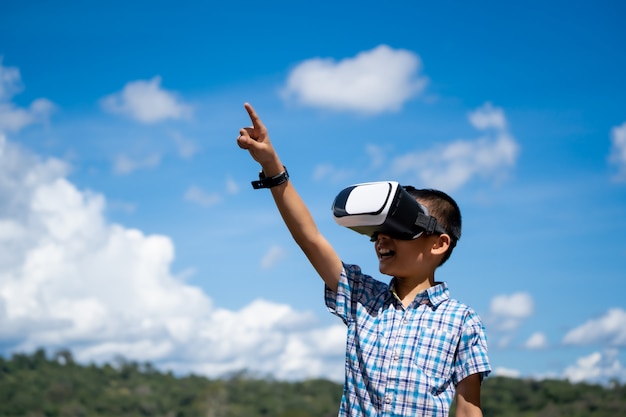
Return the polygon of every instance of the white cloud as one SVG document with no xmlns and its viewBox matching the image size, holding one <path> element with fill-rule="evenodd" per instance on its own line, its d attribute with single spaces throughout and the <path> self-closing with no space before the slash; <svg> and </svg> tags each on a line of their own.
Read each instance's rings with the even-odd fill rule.
<svg viewBox="0 0 626 417">
<path fill-rule="evenodd" d="M 244 369 L 269 373 L 281 378 L 331 377 L 341 380 L 345 331 L 344 325 L 320 327 L 311 313 L 296 311 L 290 306 L 258 300 L 236 312 L 217 308 L 207 294 L 170 272 L 174 256 L 174 243 L 166 236 L 145 234 L 140 231 L 109 223 L 104 216 L 106 201 L 102 195 L 78 190 L 67 178 L 68 166 L 55 159 L 43 160 L 19 148 L 0 135 L 0 229 L 0 335 L 5 351 L 31 351 L 39 347 L 50 349 L 69 348 L 79 362 L 107 362 L 120 355 L 132 360 L 153 362 L 158 367 L 213 376 Z"/>
<path fill-rule="evenodd" d="M 569 331 L 563 338 L 563 343 L 570 345 L 587 345 L 596 344 L 600 345 L 626 347 L 626 311 L 620 308 L 609 309 L 606 314 L 599 318 L 590 320 L 580 326 Z"/>
<path fill-rule="evenodd" d="M 108 201 L 107 204 L 107 210 L 112 211 L 117 211 L 127 213 L 133 213 L 137 210 L 137 205 L 134 203 L 123 201 Z"/>
<path fill-rule="evenodd" d="M 494 344 L 499 348 L 503 349 L 509 347 L 513 339 L 513 335 L 509 333 L 510 334 L 499 334 L 497 339 Z M 505 323 L 497 323 L 494 327 L 496 330 L 501 331 L 511 330 L 511 328 L 515 329 L 520 324 L 516 321 L 512 321 L 510 320 Z M 488 321 L 492 321 L 489 318 Z"/>
<path fill-rule="evenodd" d="M 500 295 L 493 298 L 491 302 L 490 309 L 492 313 L 503 317 L 520 318 L 526 318 L 533 314 L 534 305 L 531 294 L 524 292 L 519 292 L 509 295 Z"/>
<path fill-rule="evenodd" d="M 476 128 L 480 130 L 492 129 L 505 130 L 507 126 L 506 118 L 502 109 L 494 107 L 491 103 L 485 103 L 483 106 L 469 113 L 468 117 L 471 124 Z"/>
<path fill-rule="evenodd" d="M 279 246 L 271 246 L 263 257 L 261 261 L 261 267 L 264 269 L 270 269 L 275 265 L 282 260 L 286 258 L 287 253 L 285 249 Z"/>
<path fill-rule="evenodd" d="M 188 201 L 193 202 L 205 207 L 209 207 L 215 205 L 222 201 L 222 197 L 216 193 L 209 193 L 197 186 L 190 186 L 185 193 L 184 198 Z"/>
<path fill-rule="evenodd" d="M 55 109 L 56 106 L 49 100 L 44 98 L 40 98 L 33 101 L 28 108 L 24 108 L 18 107 L 10 101 L 14 95 L 20 92 L 23 88 L 19 69 L 15 67 L 6 67 L 2 65 L 2 58 L 0 55 L 0 132 L 16 132 L 31 124 L 38 123 L 47 123 L 50 115 Z"/>
<path fill-rule="evenodd" d="M 7 67 L 2 64 L 3 58 L 4 57 L 0 56 L 0 101 L 10 100 L 14 95 L 20 92 L 23 88 L 20 72 L 18 68 L 14 67 Z"/>
<path fill-rule="evenodd" d="M 486 131 L 484 135 L 474 140 L 458 140 L 442 146 L 438 146 L 430 150 L 411 153 L 395 158 L 392 163 L 394 175 L 408 174 L 415 177 L 418 183 L 425 184 L 430 187 L 452 190 L 460 187 L 476 177 L 485 177 L 500 181 L 505 177 L 508 171 L 515 163 L 519 150 L 519 146 L 513 137 L 506 129 L 506 121 L 503 110 L 488 103 L 470 113 L 469 118 L 472 125 L 479 130 Z"/>
<path fill-rule="evenodd" d="M 195 143 L 191 140 L 187 138 L 183 137 L 183 135 L 178 132 L 173 132 L 171 135 L 177 147 L 179 155 L 183 158 L 188 159 L 192 157 L 199 150 Z"/>
<path fill-rule="evenodd" d="M 626 181 L 626 121 L 623 124 L 612 128 L 611 133 L 611 140 L 612 144 L 611 149 L 611 153 L 609 158 L 610 162 L 616 165 L 618 170 L 616 177 L 617 180 L 622 181 Z"/>
<path fill-rule="evenodd" d="M 161 78 L 157 76 L 149 80 L 139 80 L 127 83 L 121 92 L 114 93 L 101 99 L 100 104 L 105 111 L 116 114 L 122 114 L 142 123 L 153 123 L 168 119 L 181 119 L 189 117 L 192 111 L 191 107 L 183 103 L 172 93 L 161 88 Z"/>
<path fill-rule="evenodd" d="M 324 181 L 328 183 L 344 183 L 355 175 L 355 171 L 344 167 L 340 168 L 328 163 L 323 163 L 315 166 L 313 173 L 313 179 L 316 181 Z M 369 167 L 373 170 L 379 169 L 385 165 L 386 157 L 384 149 L 377 145 L 369 144 L 365 146 L 365 152 L 369 158 L 370 163 Z"/>
<path fill-rule="evenodd" d="M 543 349 L 548 346 L 548 342 L 547 338 L 545 334 L 541 332 L 535 332 L 530 336 L 524 344 L 524 346 L 528 349 L 534 350 L 539 349 Z"/>
<path fill-rule="evenodd" d="M 295 97 L 299 103 L 310 106 L 367 113 L 377 113 L 399 110 L 404 103 L 421 92 L 427 83 L 426 79 L 420 75 L 421 63 L 419 56 L 409 51 L 391 48 L 385 45 L 381 45 L 371 50 L 359 53 L 354 57 L 337 62 L 332 59 L 315 58 L 303 62 L 294 68 L 289 75 L 286 86 L 283 92 L 285 98 Z"/>
<path fill-rule="evenodd" d="M 351 170 L 337 168 L 331 164 L 319 164 L 314 168 L 313 177 L 315 181 L 325 180 L 332 183 L 339 183 L 344 181 L 348 178 L 354 174 Z"/>
<path fill-rule="evenodd" d="M 518 378 L 521 376 L 521 372 L 518 370 L 508 368 L 504 367 L 498 367 L 494 369 L 494 375 L 497 376 L 513 378 Z"/>
<path fill-rule="evenodd" d="M 584 381 L 590 382 L 605 383 L 613 379 L 622 380 L 626 380 L 626 369 L 619 360 L 617 349 L 611 349 L 601 352 L 595 352 L 587 356 L 579 358 L 574 365 L 567 367 L 564 372 L 563 377 L 574 383 Z"/>
<path fill-rule="evenodd" d="M 490 305 L 490 314 L 488 318 L 496 330 L 503 331 L 509 331 L 517 329 L 524 319 L 528 318 L 533 314 L 534 304 L 532 297 L 529 293 L 523 292 L 519 292 L 509 295 L 498 295 L 493 298 Z"/>
<path fill-rule="evenodd" d="M 113 168 L 114 173 L 120 175 L 124 175 L 129 174 L 139 169 L 152 168 L 158 166 L 161 160 L 161 156 L 157 154 L 149 155 L 142 159 L 132 159 L 128 156 L 124 154 L 120 154 L 115 158 Z"/>
<path fill-rule="evenodd" d="M 29 125 L 37 123 L 47 123 L 50 115 L 55 110 L 56 106 L 50 101 L 44 98 L 40 98 L 32 102 L 28 108 L 20 108 L 11 103 L 4 103 L 0 102 L 0 131 L 11 132 L 16 132 Z"/>
<path fill-rule="evenodd" d="M 228 177 L 226 180 L 226 189 L 229 194 L 237 194 L 239 191 L 239 186 L 236 182 L 232 177 Z"/>
</svg>

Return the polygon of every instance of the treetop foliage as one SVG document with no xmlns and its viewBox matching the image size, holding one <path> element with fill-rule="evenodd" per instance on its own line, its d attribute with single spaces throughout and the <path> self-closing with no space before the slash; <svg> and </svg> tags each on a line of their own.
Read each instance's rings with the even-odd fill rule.
<svg viewBox="0 0 626 417">
<path fill-rule="evenodd" d="M 343 388 L 341 384 L 321 379 L 293 382 L 279 381 L 268 378 L 260 378 L 243 371 L 216 380 L 197 375 L 176 376 L 169 372 L 159 371 L 149 363 L 140 364 L 117 357 L 114 364 L 94 365 L 82 365 L 75 362 L 70 351 L 62 350 L 49 357 L 42 348 L 32 354 L 16 353 L 9 359 L 0 358 L 0 416 L 53 417 L 241 417 L 333 417 L 337 415 Z M 538 381 L 499 377 L 491 377 L 484 382 L 482 398 L 483 416 L 532 417 L 605 417 L 626 416 L 626 386 L 615 382 L 609 387 L 582 383 L 576 384 L 561 380 L 546 380 Z"/>
</svg>

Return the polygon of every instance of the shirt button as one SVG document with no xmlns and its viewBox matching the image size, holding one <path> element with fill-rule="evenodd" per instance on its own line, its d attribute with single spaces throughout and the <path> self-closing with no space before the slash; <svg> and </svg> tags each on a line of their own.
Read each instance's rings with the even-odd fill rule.
<svg viewBox="0 0 626 417">
<path fill-rule="evenodd" d="M 385 402 L 386 404 L 390 404 L 392 401 L 392 397 L 390 396 L 386 396 L 385 398 Z"/>
</svg>

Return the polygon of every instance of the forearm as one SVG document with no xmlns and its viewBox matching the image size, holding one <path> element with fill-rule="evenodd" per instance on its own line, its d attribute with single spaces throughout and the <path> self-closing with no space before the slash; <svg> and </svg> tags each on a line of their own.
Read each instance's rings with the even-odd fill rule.
<svg viewBox="0 0 626 417">
<path fill-rule="evenodd" d="M 319 275 L 332 290 L 336 292 L 342 265 L 340 259 L 330 244 L 319 231 L 315 222 L 305 203 L 297 192 L 291 181 L 272 187 L 271 192 L 280 214 L 292 237 L 307 257 Z"/>
<path fill-rule="evenodd" d="M 296 190 L 291 181 L 288 181 L 280 185 L 271 188 L 272 197 L 284 222 L 295 241 L 302 249 L 306 253 L 314 243 L 319 233 L 315 222 L 306 205 Z"/>
<path fill-rule="evenodd" d="M 314 242 L 319 234 L 316 224 L 306 205 L 296 190 L 291 181 L 286 181 L 285 183 L 275 186 L 270 189 L 276 205 L 283 220 L 295 241 L 306 253 Z M 286 169 L 283 165 L 277 156 L 269 162 L 262 164 L 262 170 L 266 177 L 271 177 L 279 174 Z"/>
</svg>

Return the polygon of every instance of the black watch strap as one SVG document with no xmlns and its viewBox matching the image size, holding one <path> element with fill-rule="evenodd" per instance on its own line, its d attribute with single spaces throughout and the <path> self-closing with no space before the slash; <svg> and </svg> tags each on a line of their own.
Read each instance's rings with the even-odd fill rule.
<svg viewBox="0 0 626 417">
<path fill-rule="evenodd" d="M 287 170 L 283 165 L 284 171 L 274 176 L 270 177 L 266 177 L 262 170 L 259 174 L 259 180 L 251 182 L 253 189 L 270 188 L 275 187 L 288 181 L 289 175 Z"/>
</svg>

